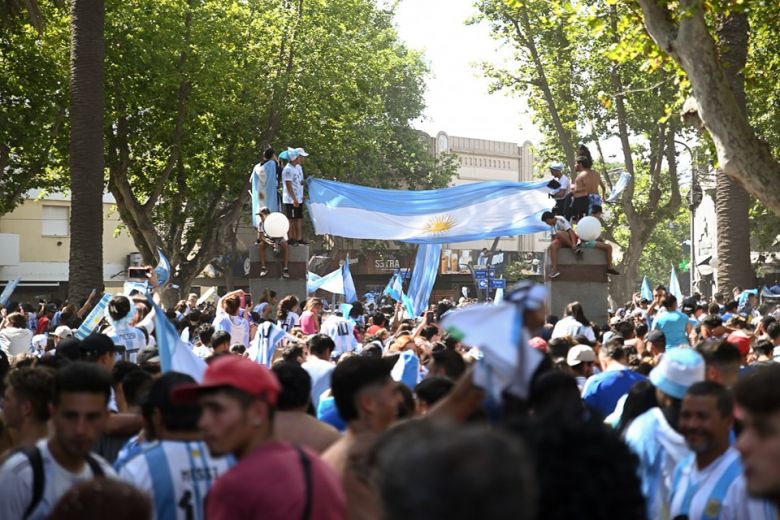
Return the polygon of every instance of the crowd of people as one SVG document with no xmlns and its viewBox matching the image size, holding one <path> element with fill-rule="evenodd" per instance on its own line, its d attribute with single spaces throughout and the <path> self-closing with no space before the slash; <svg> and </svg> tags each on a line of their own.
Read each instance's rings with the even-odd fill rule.
<svg viewBox="0 0 780 520">
<path fill-rule="evenodd" d="M 720 294 L 705 303 L 698 294 L 680 302 L 659 285 L 651 302 L 636 295 L 603 324 L 591 323 L 579 302 L 569 303 L 559 319 L 540 308 L 524 307 L 521 349 L 533 349 L 544 355 L 522 400 L 508 391 L 497 401 L 475 383 L 474 369 L 484 357 L 479 345 L 467 345 L 441 324 L 443 317 L 475 302 L 441 301 L 419 318 L 407 317 L 403 306 L 383 297 L 335 308 L 315 296 L 303 301 L 268 290 L 257 300 L 241 290 L 227 293 L 215 303 L 200 302 L 194 293 L 164 313 L 188 349 L 208 363 L 202 378 L 168 369 L 159 342 L 156 309 L 144 295 L 114 295 L 97 330 L 80 340 L 73 335 L 96 302 L 13 304 L 3 310 L 0 349 L 3 400 L 0 433 L 0 518 L 231 519 L 565 519 L 765 519 L 777 518 L 780 491 L 780 368 L 774 356 L 780 357 L 780 311 L 737 289 L 732 300 Z M 506 300 L 521 305 L 527 286 L 508 291 Z M 269 349 L 269 326 L 284 331 Z M 257 354 L 264 340 L 266 358 Z"/>
</svg>

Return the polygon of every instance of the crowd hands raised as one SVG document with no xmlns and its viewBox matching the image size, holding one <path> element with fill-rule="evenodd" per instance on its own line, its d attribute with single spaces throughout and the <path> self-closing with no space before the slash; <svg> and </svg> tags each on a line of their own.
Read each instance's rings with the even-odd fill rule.
<svg viewBox="0 0 780 520">
<path fill-rule="evenodd" d="M 98 332 L 78 341 L 72 334 L 91 306 L 43 304 L 37 313 L 26 305 L 6 316 L 0 339 L 4 398 L 0 446 L 0 518 L 355 519 L 513 519 L 776 518 L 780 492 L 780 370 L 774 359 L 774 346 L 780 344 L 780 325 L 772 310 L 751 299 L 736 308 L 719 296 L 709 303 L 695 296 L 681 303 L 659 286 L 652 302 L 637 297 L 612 314 L 608 325 L 589 322 L 580 303 L 570 303 L 559 320 L 541 308 L 524 307 L 520 349 L 534 349 L 543 355 L 522 399 L 505 391 L 498 401 L 475 384 L 474 372 L 487 350 L 463 343 L 441 325 L 443 315 L 474 303 L 441 301 L 419 319 L 406 316 L 403 306 L 384 298 L 354 304 L 346 317 L 318 297 L 304 301 L 266 291 L 258 301 L 242 291 L 227 293 L 215 304 L 200 303 L 194 294 L 165 313 L 190 349 L 209 364 L 199 384 L 190 374 L 162 370 L 153 308 L 145 297 L 114 296 Z M 284 331 L 267 364 L 257 361 L 257 347 L 268 330 L 267 322 Z"/>
</svg>

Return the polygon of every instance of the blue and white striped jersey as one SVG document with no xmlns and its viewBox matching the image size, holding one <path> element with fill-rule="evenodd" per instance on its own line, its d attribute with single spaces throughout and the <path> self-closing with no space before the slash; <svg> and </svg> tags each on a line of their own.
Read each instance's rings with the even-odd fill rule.
<svg viewBox="0 0 780 520">
<path fill-rule="evenodd" d="M 152 496 L 154 507 L 154 517 L 158 520 L 205 520 L 205 499 L 216 478 L 228 471 L 234 463 L 233 456 L 217 458 L 211 456 L 205 443 L 201 441 L 184 441 L 164 440 L 145 445 L 143 452 L 131 459 L 119 469 L 119 476 Z"/>
</svg>

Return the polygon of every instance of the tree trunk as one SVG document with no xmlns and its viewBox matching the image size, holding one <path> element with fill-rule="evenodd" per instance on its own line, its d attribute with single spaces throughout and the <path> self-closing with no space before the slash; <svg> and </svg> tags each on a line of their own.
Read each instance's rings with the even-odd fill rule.
<svg viewBox="0 0 780 520">
<path fill-rule="evenodd" d="M 676 60 L 685 71 L 692 87 L 697 113 L 713 140 L 723 172 L 743 187 L 776 214 L 780 215 L 780 191 L 776 187 L 780 172 L 780 164 L 772 155 L 770 148 L 757 137 L 744 112 L 740 107 L 721 64 L 715 44 L 704 17 L 703 3 L 696 0 L 681 0 L 675 9 L 685 13 L 678 22 L 673 19 L 667 7 L 656 0 L 638 0 L 644 14 L 644 24 L 651 37 L 656 41 L 660 48 Z"/>
<path fill-rule="evenodd" d="M 92 289 L 103 290 L 103 205 L 102 200 L 104 184 L 103 128 L 104 114 L 104 0 L 72 0 L 71 9 L 71 94 L 70 115 L 71 119 L 70 156 L 71 195 L 69 278 L 68 296 L 70 301 L 77 302 L 88 295 Z"/>
<path fill-rule="evenodd" d="M 744 188 L 725 175 L 722 171 L 717 171 L 716 186 L 716 207 L 718 236 L 717 253 L 717 284 L 719 290 L 730 292 L 736 285 L 746 289 L 753 286 L 755 282 L 750 259 L 750 226 L 749 219 L 750 197 Z M 739 107 L 743 114 L 747 113 L 743 71 L 746 63 L 748 47 L 749 29 L 747 14 L 732 12 L 717 28 L 720 44 L 720 54 L 724 70 Z"/>
</svg>

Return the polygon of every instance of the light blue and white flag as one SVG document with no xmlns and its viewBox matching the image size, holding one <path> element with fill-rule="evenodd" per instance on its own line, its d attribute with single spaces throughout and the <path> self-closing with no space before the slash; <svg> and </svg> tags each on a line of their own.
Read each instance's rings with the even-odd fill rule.
<svg viewBox="0 0 780 520">
<path fill-rule="evenodd" d="M 108 304 L 112 298 L 112 294 L 104 294 L 92 310 L 84 320 L 75 333 L 75 337 L 82 340 L 91 334 L 95 329 L 103 318 Z"/>
<path fill-rule="evenodd" d="M 442 244 L 421 244 L 418 247 L 415 263 L 408 291 L 408 295 L 412 303 L 412 317 L 420 316 L 427 308 L 429 300 L 440 266 Z"/>
<path fill-rule="evenodd" d="M 343 274 L 343 284 L 345 300 L 348 303 L 353 303 L 359 300 L 358 298 L 354 282 L 350 270 L 349 255 L 347 255 L 346 260 L 342 268 Z"/>
<path fill-rule="evenodd" d="M 504 289 L 502 288 L 497 288 L 495 293 L 494 300 L 494 304 L 499 304 L 504 298 Z"/>
<path fill-rule="evenodd" d="M 397 301 L 400 301 L 403 291 L 401 278 L 398 273 L 394 273 L 392 276 L 382 294 L 384 294 Z"/>
<path fill-rule="evenodd" d="M 507 300 L 495 305 L 487 304 L 474 305 L 450 311 L 443 317 L 441 325 L 452 335 L 467 345 L 478 348 L 484 356 L 474 375 L 474 383 L 487 391 L 495 401 L 500 400 L 501 393 L 505 390 L 521 398 L 527 398 L 533 375 L 543 358 L 543 354 L 529 345 L 523 332 L 522 313 L 520 306 Z"/>
<path fill-rule="evenodd" d="M 255 337 L 250 344 L 248 352 L 248 357 L 256 362 L 264 365 L 270 368 L 272 364 L 277 347 L 281 344 L 284 339 L 288 339 L 292 341 L 297 341 L 297 338 L 289 334 L 279 326 L 271 321 L 266 321 L 258 325 Z"/>
<path fill-rule="evenodd" d="M 394 240 L 416 243 L 440 243 L 461 242 L 501 236 L 512 236 L 544 231 L 549 227 L 539 220 L 542 213 L 550 209 L 548 181 L 518 182 L 491 181 L 466 184 L 445 189 L 416 191 L 379 189 L 318 179 L 309 179 L 309 207 L 317 235 L 327 234 L 357 239 Z"/>
<path fill-rule="evenodd" d="M 676 271 L 673 265 L 672 266 L 669 285 L 668 292 L 676 297 L 677 301 L 681 304 L 683 298 L 683 294 L 680 287 L 679 281 L 676 274 Z"/>
<path fill-rule="evenodd" d="M 260 199 L 260 195 L 262 191 L 259 174 L 256 170 L 263 167 L 260 164 L 256 165 L 251 174 L 251 202 L 252 224 L 255 229 L 259 228 L 260 220 L 259 212 L 262 206 Z"/>
<path fill-rule="evenodd" d="M 155 268 L 155 272 L 157 276 L 159 286 L 162 287 L 168 283 L 171 277 L 171 265 L 168 259 L 161 248 L 158 248 L 159 260 L 158 264 Z"/>
<path fill-rule="evenodd" d="M 9 281 L 5 287 L 0 295 L 0 306 L 6 306 L 16 288 L 19 284 L 21 280 L 21 276 L 18 276 L 13 279 Z"/>
<path fill-rule="evenodd" d="M 613 187 L 611 192 L 609 196 L 606 200 L 607 203 L 615 203 L 619 200 L 632 178 L 631 174 L 625 171 L 622 171 L 618 180 Z"/>
<path fill-rule="evenodd" d="M 653 294 L 648 278 L 645 276 L 642 283 L 641 290 L 641 298 L 651 302 L 653 301 Z"/>
<path fill-rule="evenodd" d="M 155 313 L 155 329 L 162 373 L 173 371 L 191 375 L 198 383 L 202 383 L 207 366 L 206 362 L 201 358 L 195 355 L 187 343 L 182 340 L 175 327 L 168 319 L 163 310 L 148 297 L 149 302 L 153 305 Z"/>
<path fill-rule="evenodd" d="M 420 362 L 413 350 L 406 350 L 401 353 L 391 371 L 391 377 L 394 381 L 401 382 L 414 391 L 415 386 L 419 383 L 420 373 Z"/>
<path fill-rule="evenodd" d="M 342 303 L 340 306 L 340 311 L 343 317 L 349 321 L 353 322 L 353 326 L 355 321 L 350 318 L 350 313 L 353 307 L 353 305 L 348 303 Z"/>
<path fill-rule="evenodd" d="M 313 273 L 307 273 L 307 291 L 310 295 L 320 289 L 336 294 L 344 294 L 344 280 L 341 267 L 340 268 L 326 275 L 321 277 Z"/>
</svg>

